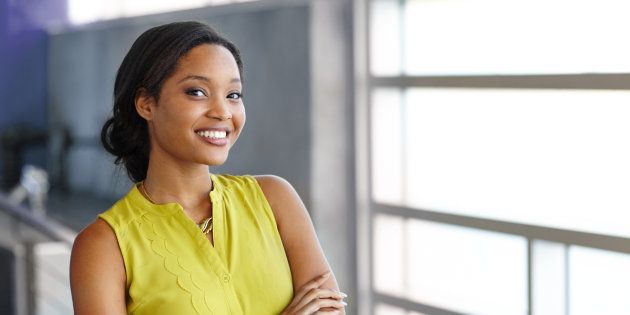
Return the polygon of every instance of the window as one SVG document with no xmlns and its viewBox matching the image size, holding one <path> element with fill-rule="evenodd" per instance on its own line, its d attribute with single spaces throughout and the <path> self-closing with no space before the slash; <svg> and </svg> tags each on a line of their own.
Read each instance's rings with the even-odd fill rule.
<svg viewBox="0 0 630 315">
<path fill-rule="evenodd" d="M 107 20 L 119 18 L 143 15 L 160 13 L 179 10 L 192 9 L 204 6 L 243 2 L 256 1 L 258 0 L 180 0 L 176 1 L 168 0 L 136 0 L 132 1 L 122 0 L 100 0 L 94 1 L 68 0 L 68 17 L 70 22 L 74 24 L 83 24 L 101 20 Z"/>
<path fill-rule="evenodd" d="M 374 313 L 427 314 L 559 314 L 630 313 L 630 305 L 621 293 L 628 291 L 624 270 L 630 269 L 630 210 L 630 52 L 630 44 L 623 40 L 630 23 L 623 15 L 630 7 L 624 1 L 511 0 L 366 0 L 367 78 L 367 106 L 369 200 L 372 308 Z"/>
</svg>

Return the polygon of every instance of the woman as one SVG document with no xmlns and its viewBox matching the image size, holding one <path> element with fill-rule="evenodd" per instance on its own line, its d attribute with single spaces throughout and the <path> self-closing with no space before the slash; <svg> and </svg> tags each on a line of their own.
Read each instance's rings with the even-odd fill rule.
<svg viewBox="0 0 630 315">
<path fill-rule="evenodd" d="M 229 150 L 239 136 L 245 122 L 245 111 L 242 99 L 242 62 L 236 47 L 205 24 L 194 22 L 182 22 L 158 26 L 143 33 L 132 46 L 119 68 L 115 82 L 113 116 L 102 126 L 102 141 L 106 150 L 116 156 L 116 163 L 122 163 L 134 185 L 130 192 L 79 234 L 74 244 L 71 261 L 71 284 L 75 314 L 313 314 L 321 312 L 344 313 L 345 302 L 319 244 L 307 212 L 298 195 L 288 182 L 276 176 L 238 176 L 209 174 L 208 166 L 221 165 L 226 161 Z"/>
</svg>

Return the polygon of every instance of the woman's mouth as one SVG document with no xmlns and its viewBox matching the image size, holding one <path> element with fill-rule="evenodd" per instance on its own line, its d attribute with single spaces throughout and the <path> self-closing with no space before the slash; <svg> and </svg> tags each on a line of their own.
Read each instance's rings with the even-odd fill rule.
<svg viewBox="0 0 630 315">
<path fill-rule="evenodd" d="M 202 140 L 210 144 L 218 146 L 223 146 L 227 145 L 228 142 L 227 135 L 229 133 L 224 130 L 201 130 L 194 132 L 202 138 Z"/>
</svg>

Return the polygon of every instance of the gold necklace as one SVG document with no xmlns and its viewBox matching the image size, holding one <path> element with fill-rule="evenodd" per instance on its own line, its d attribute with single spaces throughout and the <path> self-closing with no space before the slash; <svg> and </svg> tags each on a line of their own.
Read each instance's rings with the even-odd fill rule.
<svg viewBox="0 0 630 315">
<path fill-rule="evenodd" d="M 213 227 L 212 216 L 210 216 L 202 221 L 201 223 L 197 224 L 197 225 L 201 230 L 203 234 L 207 234 L 211 231 Z"/>
<path fill-rule="evenodd" d="M 213 223 L 212 216 L 211 216 L 202 220 L 200 223 L 196 224 L 201 230 L 203 234 L 208 234 L 213 228 Z M 157 204 L 150 196 L 144 184 L 143 180 L 140 185 L 140 190 L 143 195 L 153 204 Z"/>
</svg>

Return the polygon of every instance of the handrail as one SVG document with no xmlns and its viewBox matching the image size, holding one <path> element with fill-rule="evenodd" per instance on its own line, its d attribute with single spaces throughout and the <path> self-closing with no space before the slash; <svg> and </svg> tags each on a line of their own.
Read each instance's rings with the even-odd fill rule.
<svg viewBox="0 0 630 315">
<path fill-rule="evenodd" d="M 76 232 L 48 217 L 42 217 L 33 213 L 26 208 L 20 205 L 16 205 L 10 202 L 9 198 L 4 193 L 0 193 L 0 212 L 4 212 L 33 228 L 37 231 L 49 237 L 54 241 L 58 241 L 63 242 L 69 245 L 72 245 L 77 234 Z"/>
</svg>

